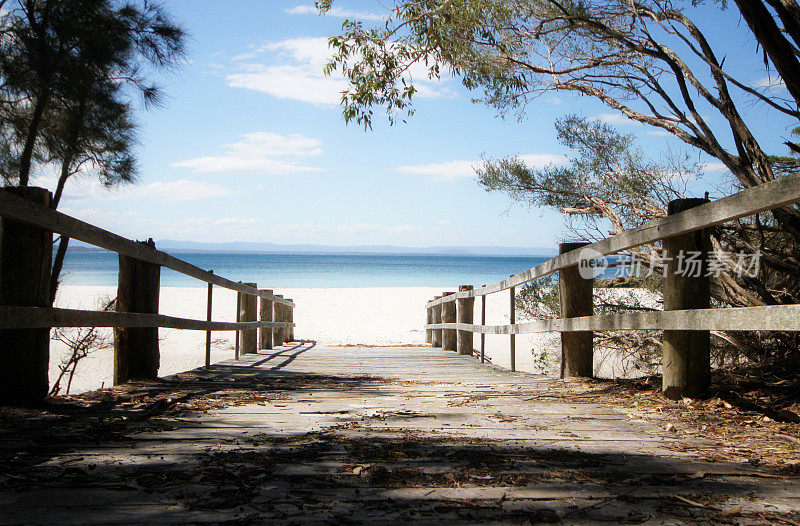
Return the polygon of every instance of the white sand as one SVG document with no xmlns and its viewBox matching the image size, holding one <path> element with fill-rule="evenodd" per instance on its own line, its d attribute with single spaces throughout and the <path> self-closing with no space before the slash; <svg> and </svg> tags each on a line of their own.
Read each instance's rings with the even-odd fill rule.
<svg viewBox="0 0 800 526">
<path fill-rule="evenodd" d="M 296 301 L 295 338 L 317 341 L 321 345 L 424 345 L 425 302 L 442 291 L 438 288 L 420 287 L 382 287 L 378 288 L 301 288 L 281 289 L 274 291 Z M 204 362 L 205 332 L 160 329 L 161 375 L 167 375 L 201 366 Z M 557 332 L 548 334 L 518 335 L 516 339 L 516 367 L 522 371 L 556 374 L 560 355 L 560 338 Z M 160 313 L 177 317 L 206 319 L 206 288 L 163 287 L 160 298 Z M 82 360 L 70 391 L 74 393 L 111 385 L 114 352 L 105 349 Z M 100 297 L 114 297 L 116 287 L 82 286 L 61 286 L 56 305 L 65 308 L 96 309 Z M 214 287 L 213 319 L 219 321 L 234 321 L 236 292 Z M 497 365 L 508 367 L 510 363 L 509 336 L 486 335 L 486 355 Z M 505 324 L 509 322 L 508 293 L 498 293 L 487 297 L 487 324 Z M 234 332 L 214 332 L 212 336 L 212 362 L 233 358 Z M 58 374 L 57 365 L 68 351 L 64 344 L 54 341 L 51 347 L 51 383 Z M 476 324 L 480 321 L 480 299 L 476 299 Z M 479 348 L 480 336 L 475 334 L 475 349 Z M 111 330 L 102 330 L 111 339 Z M 547 357 L 543 362 L 540 358 L 544 351 Z"/>
</svg>

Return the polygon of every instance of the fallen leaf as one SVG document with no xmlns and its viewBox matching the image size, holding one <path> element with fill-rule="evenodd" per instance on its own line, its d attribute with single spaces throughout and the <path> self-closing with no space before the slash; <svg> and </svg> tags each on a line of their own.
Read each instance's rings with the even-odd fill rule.
<svg viewBox="0 0 800 526">
<path fill-rule="evenodd" d="M 696 507 L 705 508 L 706 506 L 702 504 L 681 496 L 679 495 L 673 494 L 672 496 L 677 499 L 688 504 Z"/>
</svg>

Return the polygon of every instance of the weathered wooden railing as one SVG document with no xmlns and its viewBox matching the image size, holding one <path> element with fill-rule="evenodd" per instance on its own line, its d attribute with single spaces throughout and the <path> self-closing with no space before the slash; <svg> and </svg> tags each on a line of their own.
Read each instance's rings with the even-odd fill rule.
<svg viewBox="0 0 800 526">
<path fill-rule="evenodd" d="M 428 317 L 426 332 L 428 344 L 464 354 L 474 354 L 472 333 L 481 333 L 480 360 L 485 356 L 485 334 L 510 334 L 510 368 L 515 369 L 514 334 L 560 331 L 562 339 L 562 377 L 593 375 L 592 331 L 663 330 L 663 390 L 668 396 L 676 397 L 701 393 L 708 387 L 710 375 L 710 331 L 800 331 L 800 305 L 778 305 L 732 308 L 710 308 L 709 277 L 707 273 L 709 246 L 709 228 L 729 221 L 800 202 L 800 175 L 792 175 L 751 188 L 714 202 L 701 199 L 681 199 L 671 203 L 668 216 L 632 230 L 592 243 L 566 243 L 561 245 L 559 255 L 535 267 L 497 283 L 477 288 L 462 286 L 458 292 L 445 292 L 427 303 Z M 588 253 L 593 258 L 615 254 L 634 247 L 663 241 L 666 270 L 663 283 L 664 311 L 635 312 L 593 316 L 592 296 L 593 280 L 581 277 L 577 265 L 586 263 Z M 515 287 L 558 271 L 562 318 L 556 319 L 516 323 L 514 317 Z M 486 325 L 485 296 L 504 290 L 511 290 L 510 325 Z M 699 276 L 685 276 L 677 272 L 678 253 L 700 252 L 701 271 Z M 481 297 L 481 324 L 473 324 L 473 305 L 464 300 Z"/>
<path fill-rule="evenodd" d="M 211 331 L 236 331 L 235 357 L 280 345 L 294 339 L 293 301 L 274 294 L 272 290 L 259 290 L 255 283 L 235 282 L 157 250 L 152 240 L 145 242 L 133 241 L 56 211 L 50 207 L 51 195 L 45 188 L 0 188 L 0 404 L 35 404 L 48 394 L 49 329 L 53 327 L 111 327 L 115 328 L 114 347 L 114 384 L 124 383 L 131 379 L 156 379 L 159 363 L 158 328 L 168 328 L 206 331 L 205 364 L 211 366 Z M 50 281 L 53 233 L 90 244 L 119 254 L 119 278 L 116 311 L 94 311 L 53 308 L 50 301 Z M 206 320 L 179 318 L 158 314 L 161 266 L 208 283 Z M 236 322 L 212 321 L 213 285 L 237 291 Z M 260 318 L 256 313 L 260 298 Z"/>
</svg>

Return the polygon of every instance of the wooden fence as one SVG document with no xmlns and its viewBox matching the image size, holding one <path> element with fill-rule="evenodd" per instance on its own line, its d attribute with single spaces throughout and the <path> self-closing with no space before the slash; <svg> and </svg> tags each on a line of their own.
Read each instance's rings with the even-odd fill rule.
<svg viewBox="0 0 800 526">
<path fill-rule="evenodd" d="M 142 242 L 132 241 L 54 210 L 50 207 L 51 193 L 43 188 L 0 188 L 0 360 L 0 404 L 29 405 L 42 401 L 48 394 L 49 329 L 53 327 L 114 327 L 114 384 L 124 383 L 131 379 L 156 379 L 159 365 L 158 327 L 206 331 L 205 364 L 211 366 L 211 331 L 236 331 L 235 359 L 241 354 L 256 352 L 259 347 L 269 349 L 294 339 L 293 311 L 295 304 L 270 290 L 259 290 L 256 284 L 236 282 L 202 269 L 156 249 L 152 241 Z M 119 284 L 115 311 L 94 311 L 53 308 L 50 301 L 50 281 L 53 233 L 90 244 L 119 254 Z M 161 266 L 208 283 L 206 320 L 179 318 L 157 314 Z M 236 322 L 212 321 L 213 285 L 237 291 Z"/>
<path fill-rule="evenodd" d="M 472 333 L 481 333 L 480 356 L 483 362 L 485 354 L 485 334 L 510 334 L 511 369 L 515 368 L 514 335 L 554 331 L 562 332 L 562 377 L 592 375 L 592 331 L 664 330 L 663 389 L 669 397 L 691 396 L 704 392 L 710 380 L 710 331 L 800 331 L 800 305 L 776 305 L 738 308 L 710 308 L 710 280 L 706 267 L 710 250 L 709 228 L 733 220 L 797 203 L 800 199 L 800 174 L 780 178 L 711 203 L 704 199 L 681 199 L 670 203 L 668 216 L 595 243 L 568 243 L 560 245 L 560 255 L 526 271 L 494 284 L 477 288 L 462 286 L 458 292 L 446 292 L 427 303 L 426 340 L 434 346 L 470 355 L 474 353 Z M 581 277 L 578 265 L 587 265 L 587 253 L 594 258 L 615 254 L 634 247 L 662 241 L 666 266 L 663 285 L 664 311 L 632 312 L 609 315 L 592 315 L 592 280 Z M 561 318 L 555 319 L 515 323 L 515 287 L 559 271 Z M 486 295 L 510 290 L 510 325 L 486 325 Z M 699 251 L 702 267 L 699 276 L 686 276 L 678 272 L 679 254 Z M 481 297 L 481 322 L 473 324 L 473 304 L 466 301 Z"/>
</svg>

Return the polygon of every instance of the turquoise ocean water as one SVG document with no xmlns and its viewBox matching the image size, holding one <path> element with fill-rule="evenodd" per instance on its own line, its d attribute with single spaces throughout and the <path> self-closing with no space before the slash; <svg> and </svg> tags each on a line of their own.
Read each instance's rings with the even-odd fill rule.
<svg viewBox="0 0 800 526">
<path fill-rule="evenodd" d="M 523 271 L 545 261 L 547 257 L 507 257 L 428 255 L 355 255 L 323 254 L 279 254 L 171 252 L 174 256 L 234 281 L 254 282 L 266 288 L 309 287 L 365 287 L 420 286 L 455 287 L 460 284 L 484 285 L 496 282 Z M 106 252 L 69 251 L 65 263 L 65 275 L 62 282 L 66 285 L 116 285 L 118 268 L 117 254 Z M 205 283 L 167 269 L 162 269 L 161 286 L 204 287 Z"/>
</svg>

